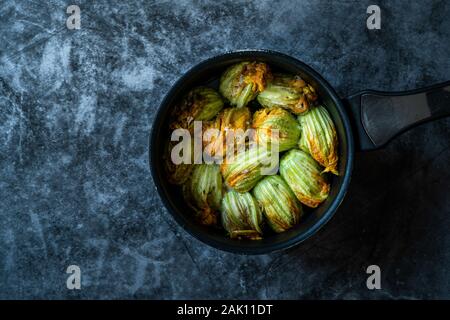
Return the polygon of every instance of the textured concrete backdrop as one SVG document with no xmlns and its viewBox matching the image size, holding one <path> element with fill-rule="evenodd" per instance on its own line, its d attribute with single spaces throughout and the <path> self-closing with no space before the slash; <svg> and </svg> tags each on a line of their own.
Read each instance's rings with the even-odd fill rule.
<svg viewBox="0 0 450 320">
<path fill-rule="evenodd" d="M 357 154 L 353 179 L 346 199 L 332 221 L 313 238 L 289 251 L 260 256 L 240 256 L 218 251 L 200 243 L 179 228 L 166 211 L 156 193 L 148 168 L 148 134 L 159 103 L 174 81 L 190 67 L 208 57 L 231 49 L 266 48 L 281 51 L 299 58 L 317 70 L 344 96 L 362 89 L 399 90 L 412 89 L 450 79 L 450 2 L 446 1 L 289 1 L 36 1 L 2 0 L 0 11 L 0 298 L 374 298 L 450 298 L 450 222 L 449 171 L 450 118 L 421 126 L 403 135 L 380 151 Z M 375 3 L 382 7 L 382 30 L 373 32 L 366 29 L 366 6 Z M 370 291 L 365 288 L 366 266 L 377 263 L 382 269 L 382 290 Z M 67 291 L 65 269 L 72 264 L 80 265 L 82 273 L 82 290 Z M 65 25 L 67 5 L 74 3 L 81 7 L 81 30 L 68 30 Z"/>
</svg>

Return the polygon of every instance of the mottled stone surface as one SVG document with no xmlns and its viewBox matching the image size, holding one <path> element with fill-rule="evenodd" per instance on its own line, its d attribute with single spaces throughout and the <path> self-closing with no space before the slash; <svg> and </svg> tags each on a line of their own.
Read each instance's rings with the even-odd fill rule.
<svg viewBox="0 0 450 320">
<path fill-rule="evenodd" d="M 215 250 L 191 237 L 178 226 L 163 207 L 151 179 L 147 160 L 149 131 L 160 101 L 176 79 L 194 64 L 210 56 L 229 50 L 247 48 L 269 48 L 295 56 L 314 67 L 344 96 L 362 89 L 398 90 L 411 89 L 450 79 L 450 3 L 446 1 L 327 1 L 323 0 L 301 1 L 43 1 L 3 0 L 0 10 L 0 298 L 339 298 L 450 298 L 450 220 L 449 173 L 450 119 L 442 119 L 407 132 L 382 150 L 357 154 L 351 187 L 338 213 L 314 238 L 291 250 L 262 256 L 239 256 Z M 373 32 L 366 29 L 366 7 L 376 2 L 382 7 L 382 30 Z M 377 263 L 382 269 L 382 291 L 366 290 L 366 266 Z M 67 291 L 65 269 L 72 264 L 80 265 L 82 272 L 82 290 Z M 67 30 L 65 8 L 72 3 L 81 5 L 81 30 Z"/>
</svg>

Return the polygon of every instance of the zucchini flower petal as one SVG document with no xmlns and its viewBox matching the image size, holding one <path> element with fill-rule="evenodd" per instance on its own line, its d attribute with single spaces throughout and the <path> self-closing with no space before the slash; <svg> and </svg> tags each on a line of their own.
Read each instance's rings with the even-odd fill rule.
<svg viewBox="0 0 450 320">
<path fill-rule="evenodd" d="M 249 109 L 245 107 L 241 108 L 227 108 L 221 111 L 215 120 L 206 125 L 204 132 L 203 140 L 204 152 L 213 159 L 223 159 L 227 151 L 227 134 L 232 132 L 237 133 L 239 129 L 243 134 L 248 128 L 251 121 L 251 114 Z M 236 142 L 234 138 L 232 142 L 238 144 L 234 150 L 238 149 L 240 144 L 246 142 L 236 138 Z M 214 135 L 208 136 L 208 129 L 216 129 L 218 134 Z"/>
<path fill-rule="evenodd" d="M 167 163 L 166 168 L 166 172 L 168 176 L 169 183 L 173 184 L 180 185 L 186 182 L 188 179 L 192 171 L 192 165 L 186 164 L 182 164 L 176 165 L 169 161 L 164 160 L 166 161 L 163 162 Z"/>
<path fill-rule="evenodd" d="M 251 100 L 255 99 L 258 93 L 264 90 L 267 81 L 271 76 L 268 65 L 264 63 L 254 62 L 241 62 L 230 67 L 221 75 L 219 91 L 230 103 L 230 104 L 239 108 L 247 105 Z"/>
<path fill-rule="evenodd" d="M 227 186 L 241 193 L 246 192 L 253 188 L 259 180 L 261 180 L 265 175 L 269 175 L 271 171 L 273 171 L 273 165 L 272 152 L 266 148 L 254 147 L 236 154 L 234 158 L 226 162 L 221 165 L 221 171 Z"/>
<path fill-rule="evenodd" d="M 327 110 L 322 106 L 313 107 L 309 112 L 298 117 L 302 128 L 302 140 L 300 142 L 300 148 L 306 149 L 317 162 L 325 168 L 323 172 L 331 172 L 336 175 L 338 175 L 337 164 L 338 166 L 338 139 L 334 124 Z"/>
<path fill-rule="evenodd" d="M 299 148 L 305 152 L 309 153 L 309 151 L 305 137 L 302 133 L 298 144 Z"/>
<path fill-rule="evenodd" d="M 280 171 L 281 177 L 285 180 L 300 202 L 310 207 L 315 208 L 328 197 L 330 186 L 321 173 L 321 168 L 317 162 L 307 153 L 301 150 L 293 149 L 283 156 L 280 163 Z"/>
<path fill-rule="evenodd" d="M 191 177 L 183 186 L 183 195 L 188 203 L 194 210 L 197 214 L 197 217 L 200 222 L 205 225 L 212 225 L 217 223 L 217 218 L 216 213 L 220 208 L 223 193 L 222 178 L 219 166 L 211 164 L 201 164 L 196 166 L 195 164 Z"/>
<path fill-rule="evenodd" d="M 171 154 L 172 150 L 177 142 L 173 141 L 169 141 L 166 146 L 166 149 L 163 156 L 163 160 L 165 172 L 167 176 L 169 183 L 179 185 L 183 184 L 187 181 L 191 174 L 193 169 L 192 160 L 192 151 L 193 151 L 192 147 L 185 151 L 189 153 L 188 158 L 190 159 L 189 163 L 184 163 L 176 164 L 172 161 Z"/>
<path fill-rule="evenodd" d="M 249 238 L 253 240 L 261 239 L 262 232 L 260 226 L 262 222 L 262 214 L 257 202 L 251 194 L 247 192 L 245 193 L 239 193 L 230 189 L 225 195 L 222 201 L 221 214 L 223 227 L 227 230 L 231 238 Z"/>
<path fill-rule="evenodd" d="M 253 190 L 253 194 L 262 208 L 269 225 L 276 232 L 282 232 L 287 230 L 299 222 L 300 218 L 302 215 L 302 206 L 292 191 L 284 180 L 278 175 L 274 175 L 272 176 L 267 176 L 257 184 Z"/>
<path fill-rule="evenodd" d="M 263 145 L 268 145 L 272 143 L 278 144 L 278 150 L 281 152 L 296 147 L 299 140 L 301 131 L 299 123 L 296 120 L 289 112 L 281 108 L 264 108 L 254 113 L 252 126 L 256 129 L 256 142 Z M 278 129 L 278 135 L 272 136 L 273 131 Z M 277 141 L 272 141 L 273 137 L 278 137 Z"/>
<path fill-rule="evenodd" d="M 172 115 L 175 120 L 171 125 L 171 129 L 179 128 L 183 128 L 187 129 L 190 128 L 193 121 L 207 121 L 212 119 L 220 112 L 224 105 L 224 102 L 221 96 L 214 89 L 207 87 L 197 87 L 188 92 L 188 93 L 182 100 L 173 110 Z"/>
<path fill-rule="evenodd" d="M 303 79 L 298 76 L 287 75 L 283 74 L 275 74 L 273 80 L 268 83 L 264 91 L 261 92 L 258 96 L 258 102 L 263 106 L 268 108 L 277 107 L 285 108 L 295 114 L 301 114 L 307 111 L 312 103 L 317 100 L 317 95 L 313 87 L 305 82 Z"/>
</svg>

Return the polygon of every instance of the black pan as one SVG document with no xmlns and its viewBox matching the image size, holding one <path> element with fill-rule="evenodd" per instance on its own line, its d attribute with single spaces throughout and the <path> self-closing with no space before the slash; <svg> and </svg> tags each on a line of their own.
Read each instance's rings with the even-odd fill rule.
<svg viewBox="0 0 450 320">
<path fill-rule="evenodd" d="M 288 248 L 300 243 L 314 234 L 331 219 L 345 196 L 351 177 L 355 150 L 370 150 L 382 147 L 400 133 L 421 123 L 441 117 L 450 115 L 450 82 L 445 83 L 422 89 L 406 92 L 388 93 L 372 91 L 365 91 L 342 100 L 330 85 L 314 70 L 297 59 L 281 53 L 265 50 L 247 50 L 227 53 L 208 59 L 195 66 L 183 75 L 168 92 L 156 114 L 151 133 L 149 155 L 151 172 L 158 192 L 165 206 L 179 224 L 192 235 L 207 244 L 219 249 L 242 254 L 261 254 Z M 267 63 L 273 68 L 290 73 L 299 74 L 317 89 L 320 99 L 326 106 L 334 121 L 339 139 L 339 176 L 333 176 L 331 180 L 331 191 L 328 199 L 317 208 L 313 210 L 295 227 L 283 233 L 269 235 L 260 241 L 246 241 L 231 239 L 226 236 L 224 231 L 202 226 L 194 221 L 193 214 L 183 200 L 179 188 L 168 183 L 164 173 L 162 156 L 164 143 L 170 136 L 168 128 L 169 112 L 173 106 L 188 90 L 197 85 L 215 83 L 226 67 L 241 61 L 261 61 Z"/>
</svg>

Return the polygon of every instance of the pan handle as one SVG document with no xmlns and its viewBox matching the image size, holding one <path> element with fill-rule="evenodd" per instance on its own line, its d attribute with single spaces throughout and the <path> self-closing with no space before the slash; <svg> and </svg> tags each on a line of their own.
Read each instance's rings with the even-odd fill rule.
<svg viewBox="0 0 450 320">
<path fill-rule="evenodd" d="M 416 90 L 401 92 L 364 91 L 351 96 L 343 100 L 350 111 L 355 130 L 356 142 L 360 150 L 371 150 L 380 148 L 386 144 L 395 137 L 405 131 L 425 122 L 450 115 L 450 81 L 447 82 Z"/>
</svg>

